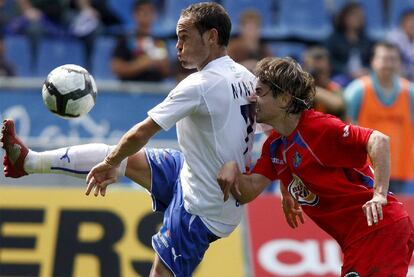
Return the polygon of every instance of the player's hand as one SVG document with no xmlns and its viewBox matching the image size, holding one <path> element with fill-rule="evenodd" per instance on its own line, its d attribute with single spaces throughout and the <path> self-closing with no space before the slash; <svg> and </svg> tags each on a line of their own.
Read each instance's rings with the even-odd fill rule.
<svg viewBox="0 0 414 277">
<path fill-rule="evenodd" d="M 303 212 L 298 202 L 293 199 L 293 197 L 287 194 L 283 194 L 282 199 L 282 206 L 286 221 L 291 228 L 296 228 L 299 226 L 298 219 L 303 225 L 304 223 Z"/>
<path fill-rule="evenodd" d="M 217 176 L 217 180 L 220 187 L 223 193 L 223 200 L 226 201 L 228 200 L 230 192 L 234 189 L 239 196 L 241 196 L 241 195 L 238 182 L 238 176 L 241 174 L 238 167 L 237 163 L 234 161 L 230 161 L 223 165 L 219 172 Z"/>
<path fill-rule="evenodd" d="M 110 184 L 117 182 L 118 171 L 119 165 L 115 166 L 108 164 L 105 160 L 95 166 L 89 173 L 86 178 L 87 186 L 85 193 L 88 196 L 93 189 L 94 191 L 94 195 L 97 196 L 100 194 L 105 197 L 106 191 L 106 187 Z"/>
<path fill-rule="evenodd" d="M 363 211 L 366 217 L 368 226 L 372 226 L 373 224 L 377 224 L 379 221 L 383 219 L 383 213 L 382 206 L 385 206 L 387 203 L 387 196 L 379 193 L 375 192 L 373 198 L 362 206 Z"/>
<path fill-rule="evenodd" d="M 39 21 L 42 16 L 42 12 L 38 9 L 31 7 L 32 8 L 27 8 L 24 12 L 25 17 L 30 21 Z"/>
</svg>

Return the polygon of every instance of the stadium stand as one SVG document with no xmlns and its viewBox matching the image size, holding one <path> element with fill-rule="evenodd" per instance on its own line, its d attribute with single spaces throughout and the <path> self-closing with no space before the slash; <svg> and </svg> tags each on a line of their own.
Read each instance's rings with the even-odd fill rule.
<svg viewBox="0 0 414 277">
<path fill-rule="evenodd" d="M 236 1 L 228 0 L 223 0 L 221 3 L 228 12 L 231 19 L 233 23 L 232 30 L 233 32 L 237 32 L 237 24 L 234 23 L 239 22 L 239 18 L 242 13 L 247 9 L 252 9 L 257 11 L 261 15 L 262 19 L 262 27 L 265 34 L 270 33 L 273 28 L 276 24 L 276 19 L 277 17 L 275 9 L 276 5 L 275 1 L 271 0 L 267 1 L 243 0 Z"/>
<path fill-rule="evenodd" d="M 108 36 L 104 36 L 97 39 L 95 46 L 94 52 L 92 58 L 92 72 L 96 79 L 116 79 L 112 72 L 110 66 L 110 60 L 113 50 L 115 46 L 115 41 L 113 37 Z"/>
<path fill-rule="evenodd" d="M 22 36 L 4 36 L 4 40 L 6 52 L 5 52 L 7 60 L 11 61 L 14 65 L 16 69 L 16 75 L 23 77 L 28 77 L 33 75 L 35 70 L 34 65 L 31 65 L 31 58 L 30 47 L 26 37 Z"/>
<path fill-rule="evenodd" d="M 400 17 L 403 12 L 408 9 L 414 9 L 414 0 L 391 0 L 389 4 L 389 15 L 390 27 L 392 28 L 398 26 Z"/>
<path fill-rule="evenodd" d="M 317 41 L 321 41 L 328 36 L 332 29 L 330 21 L 330 17 L 324 0 L 299 0 L 295 1 L 285 0 L 279 0 L 279 10 L 280 20 L 278 25 L 275 29 L 275 36 L 281 38 L 297 38 L 305 40 Z"/>
<path fill-rule="evenodd" d="M 306 44 L 297 42 L 274 42 L 270 44 L 271 49 L 274 56 L 283 57 L 289 56 L 301 62 L 302 60 L 302 54 L 303 52 L 306 48 Z"/>
<path fill-rule="evenodd" d="M 69 39 L 59 39 L 61 40 L 51 39 L 47 38 L 47 39 L 42 40 L 39 46 L 39 53 L 37 59 L 37 67 L 36 74 L 39 76 L 46 76 L 51 70 L 60 65 L 71 63 L 72 64 L 76 64 L 84 66 L 84 54 L 83 49 L 81 44 L 78 40 L 67 38 Z"/>
</svg>

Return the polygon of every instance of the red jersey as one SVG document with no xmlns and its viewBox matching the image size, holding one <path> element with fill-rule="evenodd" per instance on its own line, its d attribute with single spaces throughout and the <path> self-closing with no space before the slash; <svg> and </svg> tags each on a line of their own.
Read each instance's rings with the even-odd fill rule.
<svg viewBox="0 0 414 277">
<path fill-rule="evenodd" d="M 367 162 L 367 154 L 366 145 L 373 130 L 352 125 L 348 125 L 335 117 L 311 110 L 303 111 L 297 127 L 290 136 L 285 137 L 273 132 L 264 143 L 261 156 L 252 172 L 263 175 L 272 180 L 279 179 L 289 192 L 301 205 L 304 212 L 321 228 L 329 234 L 344 248 L 350 243 L 375 230 L 408 216 L 402 204 L 392 195 L 388 194 L 388 204 L 383 207 L 384 219 L 374 226 L 369 227 L 361 207 L 373 197 L 374 176 L 371 168 Z"/>
</svg>

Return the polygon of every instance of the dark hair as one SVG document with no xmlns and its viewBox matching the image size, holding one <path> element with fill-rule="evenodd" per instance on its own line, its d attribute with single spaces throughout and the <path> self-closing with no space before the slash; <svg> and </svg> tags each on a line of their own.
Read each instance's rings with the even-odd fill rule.
<svg viewBox="0 0 414 277">
<path fill-rule="evenodd" d="M 315 93 L 314 79 L 309 73 L 303 70 L 299 63 L 298 63 L 290 57 L 280 58 L 267 57 L 258 62 L 255 71 L 257 78 L 263 83 L 270 87 L 273 95 L 275 97 L 280 94 L 287 93 L 292 97 L 286 107 L 286 114 L 297 114 L 311 107 Z"/>
<path fill-rule="evenodd" d="M 313 59 L 322 59 L 320 58 L 330 59 L 330 54 L 328 50 L 325 47 L 321 46 L 312 46 L 308 48 L 307 48 L 303 54 L 303 58 L 306 59 L 306 58 Z"/>
<path fill-rule="evenodd" d="M 400 57 L 401 57 L 401 55 L 400 48 L 395 44 L 391 42 L 387 41 L 380 41 L 376 43 L 375 44 L 372 49 L 372 56 L 371 58 L 373 59 L 377 50 L 379 47 L 383 47 L 389 49 L 389 50 L 393 50 L 397 51 Z"/>
<path fill-rule="evenodd" d="M 355 9 L 362 9 L 362 5 L 360 3 L 356 2 L 351 2 L 347 4 L 343 6 L 343 7 L 334 18 L 334 29 L 339 32 L 341 32 L 341 33 L 345 31 L 345 20 L 349 13 L 350 13 Z M 363 29 L 359 31 L 362 33 L 366 30 Z"/>
<path fill-rule="evenodd" d="M 144 5 L 151 5 L 155 7 L 155 6 L 152 0 L 136 0 L 133 5 L 133 9 L 135 9 L 139 8 Z"/>
<path fill-rule="evenodd" d="M 413 15 L 414 15 L 414 7 L 412 6 L 408 8 L 403 10 L 400 14 L 399 17 L 399 23 L 401 24 L 408 16 Z"/>
<path fill-rule="evenodd" d="M 229 41 L 230 34 L 231 28 L 231 22 L 229 16 L 225 10 L 222 6 L 216 3 L 212 2 L 204 2 L 200 3 L 193 4 L 181 11 L 181 16 L 184 17 L 189 16 L 194 20 L 194 24 L 201 36 L 206 30 L 216 29 L 218 33 L 218 44 L 222 46 L 227 46 Z"/>
</svg>

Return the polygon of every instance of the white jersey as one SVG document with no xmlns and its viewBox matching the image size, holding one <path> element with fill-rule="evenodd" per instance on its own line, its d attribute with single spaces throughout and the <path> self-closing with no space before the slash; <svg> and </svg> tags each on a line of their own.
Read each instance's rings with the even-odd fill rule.
<svg viewBox="0 0 414 277">
<path fill-rule="evenodd" d="M 192 74 L 178 84 L 176 88 L 171 91 L 164 101 L 148 112 L 149 116 L 166 131 L 177 123 L 177 135 L 179 144 L 186 160 L 180 175 L 184 197 L 184 206 L 189 213 L 200 216 L 212 232 L 219 236 L 226 236 L 238 225 L 241 219 L 242 209 L 233 197 L 223 203 L 223 194 L 216 180 L 219 170 L 225 162 L 236 160 L 240 169 L 243 173 L 250 164 L 250 154 L 253 142 L 254 130 L 254 108 L 247 98 L 254 93 L 255 85 L 255 76 L 244 67 L 236 63 L 227 55 L 210 62 L 200 71 Z"/>
</svg>

